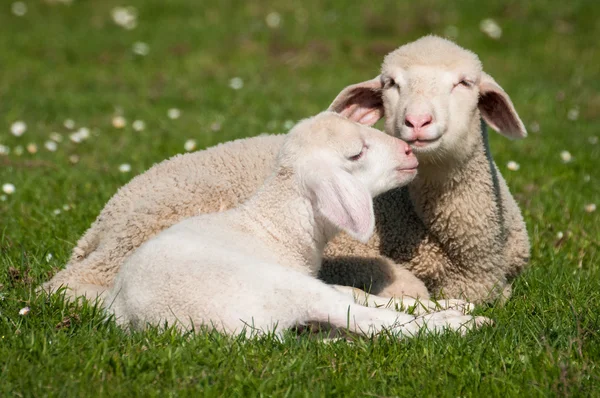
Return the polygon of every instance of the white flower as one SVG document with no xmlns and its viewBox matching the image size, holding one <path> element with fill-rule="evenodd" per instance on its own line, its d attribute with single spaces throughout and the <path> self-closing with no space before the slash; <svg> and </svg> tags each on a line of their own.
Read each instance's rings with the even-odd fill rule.
<svg viewBox="0 0 600 398">
<path fill-rule="evenodd" d="M 530 124 L 529 128 L 531 132 L 536 133 L 540 131 L 540 126 L 538 122 L 535 121 Z"/>
<path fill-rule="evenodd" d="M 74 154 L 69 156 L 69 161 L 73 164 L 74 164 L 78 163 L 80 158 L 79 157 L 78 155 Z"/>
<path fill-rule="evenodd" d="M 127 122 L 125 118 L 121 116 L 116 116 L 112 118 L 112 126 L 118 129 L 122 128 L 126 126 Z"/>
<path fill-rule="evenodd" d="M 51 261 L 53 257 L 52 253 L 47 253 L 47 255 L 45 257 L 46 262 L 50 262 Z"/>
<path fill-rule="evenodd" d="M 290 130 L 295 124 L 294 121 L 290 120 L 286 120 L 283 125 L 283 126 L 286 130 Z"/>
<path fill-rule="evenodd" d="M 12 3 L 11 9 L 12 13 L 16 16 L 20 16 L 18 17 L 24 16 L 27 12 L 27 6 L 24 2 L 20 1 L 19 1 Z"/>
<path fill-rule="evenodd" d="M 556 236 L 556 238 L 560 240 L 561 239 L 564 237 L 564 233 L 561 231 L 559 231 Z"/>
<path fill-rule="evenodd" d="M 90 132 L 89 128 L 85 127 L 81 127 L 77 132 L 83 140 L 84 140 L 90 137 Z"/>
<path fill-rule="evenodd" d="M 194 139 L 190 139 L 186 141 L 184 145 L 184 149 L 189 152 L 194 151 L 192 150 L 196 149 L 196 142 Z"/>
<path fill-rule="evenodd" d="M 75 143 L 79 143 L 89 138 L 90 136 L 90 130 L 86 127 L 82 127 L 73 133 L 69 136 L 70 140 Z"/>
<path fill-rule="evenodd" d="M 131 171 L 131 165 L 126 163 L 119 165 L 119 171 L 122 173 L 126 173 Z"/>
<path fill-rule="evenodd" d="M 481 21 L 480 26 L 480 30 L 491 38 L 494 39 L 499 39 L 502 35 L 502 30 L 498 23 L 492 19 L 488 18 Z"/>
<path fill-rule="evenodd" d="M 68 204 L 64 204 L 66 205 L 63 205 L 62 209 L 65 211 L 69 211 L 71 208 Z"/>
<path fill-rule="evenodd" d="M 212 123 L 210 127 L 212 131 L 219 131 L 221 128 L 221 123 L 217 122 L 213 122 L 215 123 Z"/>
<path fill-rule="evenodd" d="M 150 49 L 148 44 L 143 42 L 135 42 L 132 47 L 132 51 L 136 54 L 141 56 L 145 56 L 149 54 Z"/>
<path fill-rule="evenodd" d="M 181 112 L 179 109 L 175 108 L 172 108 L 168 110 L 167 115 L 170 119 L 177 119 L 181 116 Z"/>
<path fill-rule="evenodd" d="M 7 195 L 0 195 L 0 201 L 4 202 L 5 201 L 7 200 Z"/>
<path fill-rule="evenodd" d="M 30 312 L 30 307 L 27 306 L 19 310 L 19 315 L 24 316 L 28 315 Z"/>
<path fill-rule="evenodd" d="M 233 90 L 238 90 L 242 88 L 243 88 L 244 83 L 242 79 L 239 77 L 235 77 L 231 79 L 229 83 L 230 88 L 235 89 Z"/>
<path fill-rule="evenodd" d="M 134 29 L 137 25 L 137 9 L 134 7 L 116 7 L 112 9 L 111 14 L 113 21 L 118 25 L 128 30 Z"/>
<path fill-rule="evenodd" d="M 517 171 L 520 169 L 520 165 L 517 162 L 513 161 L 509 161 L 507 164 L 508 171 L 509 170 L 513 171 Z"/>
<path fill-rule="evenodd" d="M 278 28 L 280 26 L 281 22 L 281 17 L 279 13 L 275 12 L 271 12 L 266 16 L 265 21 L 268 27 L 274 29 Z"/>
<path fill-rule="evenodd" d="M 60 214 L 61 212 L 61 210 L 59 209 L 54 209 L 53 212 L 54 215 L 56 216 Z"/>
<path fill-rule="evenodd" d="M 38 149 L 37 145 L 34 143 L 30 143 L 26 146 L 26 150 L 31 154 L 33 154 L 37 153 Z"/>
<path fill-rule="evenodd" d="M 26 131 L 27 130 L 27 126 L 25 122 L 21 121 L 15 121 L 11 126 L 11 133 L 15 136 L 19 137 L 23 135 Z"/>
<path fill-rule="evenodd" d="M 52 132 L 49 137 L 50 137 L 50 139 L 58 143 L 63 141 L 63 136 L 60 134 L 56 132 Z"/>
<path fill-rule="evenodd" d="M 0 144 L 0 155 L 8 155 L 10 152 L 10 147 L 3 145 Z"/>
<path fill-rule="evenodd" d="M 15 155 L 20 156 L 24 153 L 24 149 L 23 146 L 19 145 L 15 147 L 14 150 Z"/>
<path fill-rule="evenodd" d="M 590 136 L 588 139 L 588 141 L 590 144 L 595 145 L 597 144 L 599 140 L 597 136 Z"/>
<path fill-rule="evenodd" d="M 13 194 L 16 190 L 15 186 L 13 184 L 9 183 L 6 183 L 2 185 L 2 190 L 5 194 L 9 195 Z"/>
<path fill-rule="evenodd" d="M 136 131 L 142 131 L 144 130 L 146 126 L 144 121 L 140 120 L 135 120 L 132 124 L 132 128 Z"/>
<path fill-rule="evenodd" d="M 53 141 L 46 141 L 44 144 L 45 148 L 49 151 L 51 152 L 55 152 L 57 149 L 57 143 Z"/>
<path fill-rule="evenodd" d="M 578 119 L 579 115 L 579 111 L 577 108 L 573 108 L 569 110 L 567 116 L 569 120 L 574 121 Z"/>
<path fill-rule="evenodd" d="M 567 151 L 565 150 L 560 152 L 560 156 L 563 162 L 564 163 L 568 163 L 572 161 L 572 155 Z"/>
<path fill-rule="evenodd" d="M 584 205 L 584 209 L 587 213 L 591 213 L 595 211 L 596 211 L 596 204 L 592 203 L 591 203 Z"/>
<path fill-rule="evenodd" d="M 69 129 L 73 129 L 75 126 L 75 122 L 71 119 L 66 119 L 63 124 L 65 128 Z"/>
</svg>

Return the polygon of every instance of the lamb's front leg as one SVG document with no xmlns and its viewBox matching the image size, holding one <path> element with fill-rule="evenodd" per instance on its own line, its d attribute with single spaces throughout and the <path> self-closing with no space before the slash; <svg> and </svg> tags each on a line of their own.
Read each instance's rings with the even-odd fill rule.
<svg viewBox="0 0 600 398">
<path fill-rule="evenodd" d="M 346 329 L 354 333 L 366 335 L 377 335 L 387 331 L 399 337 L 412 337 L 421 332 L 442 332 L 450 330 L 458 331 L 462 333 L 492 322 L 488 319 L 483 317 L 474 317 L 457 310 L 447 310 L 430 313 L 416 317 L 405 313 L 383 308 L 368 307 L 354 303 L 353 298 L 348 296 L 348 291 L 341 292 L 323 284 L 319 286 L 315 284 L 310 288 L 313 300 L 310 304 L 307 321 L 315 321 L 329 324 L 337 328 Z"/>
<path fill-rule="evenodd" d="M 386 309 L 367 307 L 356 304 L 344 306 L 318 314 L 317 321 L 326 322 L 335 327 L 347 329 L 354 333 L 370 336 L 388 332 L 399 338 L 414 337 L 420 333 L 442 333 L 448 331 L 457 331 L 463 334 L 470 330 L 493 323 L 490 319 L 483 317 L 476 317 L 465 315 L 459 310 L 447 310 L 430 313 L 415 317 L 407 314 Z"/>
<path fill-rule="evenodd" d="M 437 301 L 426 299 L 416 299 L 408 296 L 396 297 L 384 297 L 370 294 L 360 289 L 347 286 L 334 285 L 335 289 L 344 294 L 352 296 L 356 304 L 376 308 L 386 308 L 404 312 L 410 312 L 416 315 L 422 315 L 437 311 L 451 309 L 460 311 L 464 314 L 468 314 L 474 309 L 474 305 L 465 301 L 457 299 L 445 299 Z"/>
</svg>

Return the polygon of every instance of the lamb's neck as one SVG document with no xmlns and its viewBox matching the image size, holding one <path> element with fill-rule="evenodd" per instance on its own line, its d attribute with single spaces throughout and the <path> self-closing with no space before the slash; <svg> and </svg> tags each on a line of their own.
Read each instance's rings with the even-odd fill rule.
<svg viewBox="0 0 600 398">
<path fill-rule="evenodd" d="M 461 164 L 452 168 L 429 172 L 429 170 L 420 170 L 418 175 L 408 188 L 411 200 L 415 210 L 430 231 L 444 244 L 459 246 L 466 251 L 470 247 L 469 243 L 481 238 L 470 237 L 469 233 L 481 235 L 482 230 L 489 230 L 496 226 L 500 226 L 497 233 L 501 235 L 504 216 L 501 204 L 500 177 L 491 156 L 487 142 L 486 132 L 482 131 L 477 137 L 476 146 L 472 149 L 469 157 Z M 447 230 L 458 230 L 467 231 L 458 236 L 452 234 L 452 241 L 445 242 L 449 237 Z"/>
<path fill-rule="evenodd" d="M 253 234 L 266 242 L 269 248 L 273 248 L 274 253 L 283 264 L 311 274 L 316 275 L 320 267 L 323 250 L 327 242 L 336 233 L 321 217 L 317 215 L 309 198 L 302 192 L 298 181 L 290 170 L 283 169 L 270 176 L 265 183 L 249 201 L 240 206 L 239 210 Z"/>
</svg>

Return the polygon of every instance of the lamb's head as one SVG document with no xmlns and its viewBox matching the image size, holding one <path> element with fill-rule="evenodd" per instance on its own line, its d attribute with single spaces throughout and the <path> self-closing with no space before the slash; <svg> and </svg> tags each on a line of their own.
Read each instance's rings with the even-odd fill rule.
<svg viewBox="0 0 600 398">
<path fill-rule="evenodd" d="M 374 226 L 374 219 L 372 198 L 386 191 L 410 183 L 415 176 L 418 163 L 409 145 L 378 130 L 351 121 L 333 112 L 324 112 L 314 117 L 301 121 L 290 131 L 280 152 L 278 159 L 280 170 L 292 170 L 303 192 L 312 202 L 315 209 L 334 226 L 344 230 L 357 239 L 365 241 L 371 236 Z"/>
<path fill-rule="evenodd" d="M 333 102 L 330 109 L 360 123 L 371 125 L 385 114 L 385 131 L 408 142 L 419 159 L 423 163 L 468 155 L 477 138 L 479 120 L 482 116 L 490 126 L 509 138 L 520 138 L 526 135 L 525 129 L 508 95 L 489 75 L 482 71 L 481 63 L 476 55 L 445 39 L 433 36 L 427 36 L 403 46 L 385 57 L 380 76 L 372 80 L 350 86 L 343 90 Z"/>
</svg>

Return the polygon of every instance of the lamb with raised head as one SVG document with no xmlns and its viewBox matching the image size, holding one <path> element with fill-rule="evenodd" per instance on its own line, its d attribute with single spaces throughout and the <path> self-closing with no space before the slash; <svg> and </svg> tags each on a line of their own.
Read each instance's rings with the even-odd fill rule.
<svg viewBox="0 0 600 398">
<path fill-rule="evenodd" d="M 351 119 L 372 124 L 385 114 L 385 131 L 408 142 L 420 162 L 419 173 L 413 184 L 380 197 L 375 204 L 377 217 L 377 233 L 367 245 L 360 245 L 343 236 L 331 244 L 325 254 L 333 260 L 323 266 L 323 278 L 331 282 L 361 286 L 371 282 L 367 277 L 362 281 L 344 271 L 345 260 L 335 256 L 346 256 L 350 253 L 362 257 L 387 256 L 425 282 L 431 293 L 453 297 L 463 297 L 475 301 L 488 301 L 508 298 L 511 293 L 511 282 L 528 263 L 530 246 L 526 228 L 519 209 L 491 156 L 486 129 L 481 117 L 496 130 L 509 138 L 526 137 L 526 131 L 508 95 L 482 68 L 481 62 L 475 54 L 439 37 L 428 36 L 401 47 L 385 57 L 380 76 L 372 80 L 350 86 L 341 92 L 329 108 Z M 392 283 L 376 293 L 390 296 L 396 292 Z M 356 269 L 356 262 L 352 258 L 347 268 Z"/>
<path fill-rule="evenodd" d="M 470 301 L 486 301 L 510 295 L 510 282 L 527 263 L 529 252 L 528 236 L 519 210 L 491 157 L 485 129 L 480 124 L 480 117 L 509 138 L 525 136 L 525 130 L 508 96 L 490 76 L 482 72 L 481 63 L 474 54 L 445 39 L 428 36 L 401 47 L 386 57 L 381 74 L 375 79 L 346 87 L 329 108 L 352 120 L 371 125 L 385 115 L 385 132 L 408 140 L 420 162 L 419 175 L 410 186 L 380 195 L 375 201 L 376 235 L 364 246 L 342 233 L 327 246 L 321 277 L 328 282 L 358 286 L 384 296 L 429 296 L 423 280 L 433 293 L 467 297 Z M 186 217 L 231 208 L 245 200 L 263 183 L 274 163 L 284 136 L 262 136 L 225 143 L 206 150 L 174 157 L 155 166 L 120 189 L 107 204 L 91 227 L 78 242 L 68 266 L 43 286 L 47 291 L 68 285 L 67 295 L 94 297 L 112 285 L 114 277 L 125 259 L 146 240 Z"/>
<path fill-rule="evenodd" d="M 232 210 L 192 217 L 174 225 L 146 242 L 125 261 L 104 303 L 120 324 L 139 329 L 149 324 L 161 325 L 165 322 L 186 330 L 205 326 L 230 334 L 238 333 L 245 329 L 255 336 L 266 331 L 279 333 L 288 328 L 313 322 L 325 323 L 357 333 L 376 334 L 385 329 L 403 336 L 411 336 L 420 330 L 464 330 L 487 322 L 485 318 L 468 316 L 457 310 L 440 311 L 419 317 L 387 309 L 371 308 L 355 304 L 354 299 L 317 279 L 323 249 L 328 240 L 341 229 L 360 241 L 367 241 L 373 232 L 375 222 L 371 197 L 411 181 L 416 173 L 417 161 L 407 144 L 374 129 L 354 123 L 334 113 L 326 112 L 299 123 L 287 136 L 278 155 L 275 168 L 260 189 L 247 201 Z"/>
</svg>

